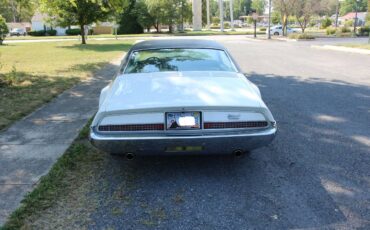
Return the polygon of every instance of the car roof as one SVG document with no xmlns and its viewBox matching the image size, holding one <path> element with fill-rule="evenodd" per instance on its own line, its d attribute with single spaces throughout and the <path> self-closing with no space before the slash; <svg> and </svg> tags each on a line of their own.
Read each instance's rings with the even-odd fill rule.
<svg viewBox="0 0 370 230">
<path fill-rule="evenodd" d="M 225 47 L 218 43 L 214 41 L 209 40 L 193 39 L 163 39 L 159 40 L 151 40 L 140 42 L 134 45 L 131 49 L 131 51 L 145 50 L 154 49 L 171 49 L 180 48 L 187 49 L 185 48 L 192 49 L 213 49 L 226 50 Z"/>
</svg>

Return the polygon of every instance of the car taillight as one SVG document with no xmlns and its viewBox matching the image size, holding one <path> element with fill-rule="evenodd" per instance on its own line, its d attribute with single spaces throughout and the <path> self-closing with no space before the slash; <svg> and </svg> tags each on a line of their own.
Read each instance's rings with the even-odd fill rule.
<svg viewBox="0 0 370 230">
<path fill-rule="evenodd" d="M 98 126 L 98 130 L 103 132 L 110 131 L 159 131 L 164 130 L 164 124 L 130 124 L 128 125 L 104 125 Z"/>
<path fill-rule="evenodd" d="M 251 121 L 249 122 L 205 122 L 204 125 L 204 129 L 225 129 L 244 128 L 261 128 L 269 126 L 267 121 Z"/>
</svg>

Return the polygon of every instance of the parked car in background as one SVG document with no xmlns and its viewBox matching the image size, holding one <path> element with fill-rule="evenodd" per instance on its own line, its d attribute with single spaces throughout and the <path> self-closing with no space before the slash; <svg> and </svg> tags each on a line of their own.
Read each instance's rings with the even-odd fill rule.
<svg viewBox="0 0 370 230">
<path fill-rule="evenodd" d="M 10 33 L 10 36 L 26 36 L 27 34 L 26 30 L 22 28 L 14 28 L 10 31 L 9 35 Z"/>
<path fill-rule="evenodd" d="M 271 30 L 271 35 L 279 36 L 283 35 L 283 27 L 281 26 L 273 26 L 275 27 L 271 27 L 270 32 Z M 287 34 L 296 33 L 301 33 L 301 29 L 287 27 Z M 266 30 L 266 34 L 268 34 L 268 30 Z"/>
<path fill-rule="evenodd" d="M 122 61 L 121 67 L 114 81 L 101 91 L 99 109 L 92 123 L 90 131 L 90 139 L 93 145 L 104 151 L 115 154 L 125 154 L 129 159 L 136 155 L 151 155 L 164 154 L 168 155 L 189 154 L 233 154 L 238 155 L 269 144 L 274 139 L 277 128 L 276 122 L 267 106 L 263 101 L 258 87 L 247 78 L 224 47 L 214 41 L 200 40 L 167 40 L 159 40 L 145 41 L 134 45 Z"/>
</svg>

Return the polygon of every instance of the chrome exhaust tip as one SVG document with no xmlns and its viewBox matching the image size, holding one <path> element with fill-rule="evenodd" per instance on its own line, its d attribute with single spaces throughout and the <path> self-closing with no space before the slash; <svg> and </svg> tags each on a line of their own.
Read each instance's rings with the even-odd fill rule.
<svg viewBox="0 0 370 230">
<path fill-rule="evenodd" d="M 128 160 L 132 160 L 134 158 L 134 154 L 132 153 L 126 153 L 126 157 Z"/>
</svg>

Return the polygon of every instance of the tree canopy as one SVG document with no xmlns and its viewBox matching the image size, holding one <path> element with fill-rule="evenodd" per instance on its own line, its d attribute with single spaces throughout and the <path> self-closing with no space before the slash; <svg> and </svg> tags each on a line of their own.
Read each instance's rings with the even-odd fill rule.
<svg viewBox="0 0 370 230">
<path fill-rule="evenodd" d="M 82 44 L 86 44 L 85 33 L 84 27 L 90 24 L 107 18 L 110 12 L 110 6 L 108 0 L 40 0 L 41 8 L 44 12 L 51 16 L 55 16 L 62 21 L 67 19 L 67 23 L 76 24 L 80 26 L 81 30 Z"/>
</svg>

